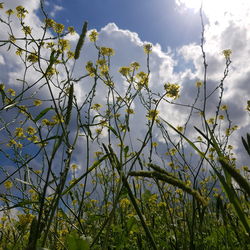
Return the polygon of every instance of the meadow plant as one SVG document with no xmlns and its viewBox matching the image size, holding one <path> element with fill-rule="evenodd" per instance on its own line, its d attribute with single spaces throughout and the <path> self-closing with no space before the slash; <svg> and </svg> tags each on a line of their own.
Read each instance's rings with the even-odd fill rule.
<svg viewBox="0 0 250 250">
<path fill-rule="evenodd" d="M 22 71 L 11 87 L 3 81 L 0 85 L 1 100 L 0 105 L 0 153 L 1 159 L 0 200 L 0 249 L 165 249 L 250 249 L 249 236 L 249 167 L 238 168 L 236 158 L 229 143 L 230 137 L 238 127 L 230 119 L 227 106 L 223 103 L 224 81 L 228 76 L 231 63 L 231 49 L 226 49 L 221 53 L 225 60 L 225 67 L 221 80 L 212 92 L 208 92 L 207 60 L 204 45 L 204 25 L 201 11 L 202 34 L 201 45 L 201 53 L 203 57 L 203 79 L 197 80 L 193 85 L 196 96 L 192 104 L 179 101 L 183 91 L 178 83 L 162 83 L 162 91 L 156 93 L 152 87 L 150 67 L 150 58 L 154 48 L 151 44 L 144 44 L 141 49 L 145 52 L 146 68 L 142 68 L 139 62 L 132 62 L 128 65 L 120 66 L 119 72 L 125 88 L 121 89 L 118 82 L 112 75 L 112 59 L 115 55 L 114 49 L 99 44 L 97 30 L 88 31 L 88 23 L 84 22 L 81 33 L 75 48 L 71 48 L 70 38 L 75 32 L 73 27 L 67 27 L 49 18 L 41 1 L 41 11 L 43 15 L 43 23 L 38 32 L 25 23 L 29 12 L 22 6 L 7 10 L 0 2 L 0 22 L 5 31 L 5 39 L 0 40 L 1 49 L 6 49 L 11 57 L 15 56 Z M 189 114 L 182 124 L 174 125 L 171 120 L 167 120 L 161 110 L 162 105 L 175 106 Z M 81 61 L 87 38 L 96 52 L 96 61 L 87 61 L 80 76 L 75 75 L 75 68 Z M 214 112 L 208 114 L 208 100 L 213 95 L 218 97 Z M 132 126 L 138 115 L 144 116 L 144 129 Z M 250 154 L 250 134 L 242 138 L 246 153 Z M 196 113 L 200 114 L 198 122 L 193 128 L 192 119 Z M 19 33 L 14 33 L 13 22 L 18 22 L 20 26 Z M 98 91 L 102 91 L 103 100 L 98 98 Z M 84 87 L 84 94 L 79 98 L 79 92 Z M 161 141 L 157 140 L 156 134 L 160 135 Z M 250 112 L 248 104 L 245 112 Z"/>
</svg>

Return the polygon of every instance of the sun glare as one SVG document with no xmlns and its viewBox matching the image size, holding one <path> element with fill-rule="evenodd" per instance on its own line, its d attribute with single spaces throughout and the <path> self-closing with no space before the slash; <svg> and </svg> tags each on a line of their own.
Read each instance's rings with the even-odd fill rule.
<svg viewBox="0 0 250 250">
<path fill-rule="evenodd" d="M 248 1 L 242 0 L 234 1 L 236 0 L 176 0 L 177 5 L 183 5 L 187 7 L 188 8 L 198 11 L 202 4 L 202 8 L 206 15 L 210 17 L 211 18 L 215 18 L 217 19 L 224 18 L 226 14 L 227 14 L 240 17 L 245 10 L 250 8 L 250 4 Z"/>
</svg>

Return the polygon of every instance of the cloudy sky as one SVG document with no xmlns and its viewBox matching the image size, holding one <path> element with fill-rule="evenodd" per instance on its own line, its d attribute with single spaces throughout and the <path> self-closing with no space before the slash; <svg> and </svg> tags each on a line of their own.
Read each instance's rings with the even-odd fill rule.
<svg viewBox="0 0 250 250">
<path fill-rule="evenodd" d="M 201 35 L 201 23 L 199 11 L 200 5 L 200 0 L 104 0 L 74 0 L 70 1 L 58 0 L 46 0 L 44 4 L 45 9 L 51 18 L 67 26 L 74 26 L 77 32 L 80 33 L 83 21 L 89 21 L 89 30 L 96 29 L 99 33 L 98 45 L 112 47 L 115 51 L 115 55 L 112 60 L 114 79 L 121 81 L 122 79 L 118 72 L 119 67 L 128 65 L 134 61 L 140 62 L 142 69 L 146 69 L 146 59 L 143 49 L 143 44 L 152 43 L 154 51 L 150 54 L 151 76 L 149 86 L 156 92 L 162 92 L 164 84 L 168 82 L 181 84 L 181 98 L 176 102 L 189 105 L 193 103 L 197 93 L 196 82 L 203 80 L 204 66 L 200 47 Z M 249 114 L 245 111 L 247 102 L 250 98 L 250 66 L 249 62 L 250 50 L 250 35 L 249 28 L 250 2 L 246 0 L 208 0 L 204 0 L 203 6 L 205 29 L 205 41 L 204 45 L 208 66 L 208 93 L 212 93 L 220 83 L 225 66 L 225 59 L 221 51 L 228 49 L 232 50 L 230 72 L 224 83 L 224 95 L 222 103 L 228 105 L 228 111 L 233 125 L 238 125 L 239 129 L 232 138 L 236 153 L 240 155 L 240 164 L 246 164 L 247 160 L 246 156 L 241 145 L 240 136 L 244 136 L 249 130 Z M 1 81 L 13 87 L 17 85 L 16 80 L 23 69 L 15 59 L 3 47 L 0 51 L 0 61 Z M 160 106 L 161 116 L 176 126 L 184 124 L 187 118 L 187 111 L 177 106 Z M 26 7 L 29 11 L 29 17 L 27 21 L 38 33 L 41 25 L 41 14 L 38 0 L 22 0 L 17 3 Z M 80 59 L 82 63 L 75 64 L 75 75 L 81 75 L 86 61 L 96 59 L 96 51 L 91 43 L 87 40 Z M 219 95 L 215 94 L 208 99 L 208 118 L 214 114 Z M 138 114 L 137 119 L 131 125 L 135 130 L 144 114 L 140 114 L 140 110 L 135 102 L 133 107 Z M 82 84 L 76 88 L 79 99 L 83 98 L 86 92 Z M 16 7 L 16 0 L 9 0 L 5 2 L 5 9 Z M 69 37 L 74 48 L 79 35 Z M 191 124 L 199 126 L 198 119 L 195 115 Z M 156 134 L 154 139 L 161 143 L 162 138 Z M 96 97 L 102 99 L 101 91 Z M 14 29 L 18 33 L 19 29 L 15 29 L 15 23 L 12 24 Z M 29 79 L 36 78 L 33 74 Z M 126 85 L 121 84 L 121 89 Z"/>
</svg>

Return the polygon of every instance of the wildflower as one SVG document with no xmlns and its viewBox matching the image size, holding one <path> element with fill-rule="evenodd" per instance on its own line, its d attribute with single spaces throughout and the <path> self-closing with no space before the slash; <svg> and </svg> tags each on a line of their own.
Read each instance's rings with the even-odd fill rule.
<svg viewBox="0 0 250 250">
<path fill-rule="evenodd" d="M 207 123 L 210 124 L 214 124 L 215 120 L 214 118 L 211 118 L 207 120 Z"/>
<path fill-rule="evenodd" d="M 32 53 L 28 55 L 27 60 L 32 63 L 36 63 L 38 60 L 38 56 L 34 53 Z"/>
<path fill-rule="evenodd" d="M 60 34 L 63 33 L 64 29 L 64 25 L 59 23 L 56 23 L 54 22 L 52 27 L 56 33 Z"/>
<path fill-rule="evenodd" d="M 3 91 L 5 88 L 5 86 L 2 82 L 0 85 L 0 91 Z"/>
<path fill-rule="evenodd" d="M 42 122 L 43 125 L 47 125 L 47 126 L 51 125 L 51 122 L 47 119 L 43 119 Z"/>
<path fill-rule="evenodd" d="M 158 145 L 158 143 L 156 142 L 152 142 L 152 147 L 157 147 Z"/>
<path fill-rule="evenodd" d="M 15 131 L 15 136 L 18 137 L 24 137 L 24 133 L 23 128 L 17 127 Z"/>
<path fill-rule="evenodd" d="M 178 84 L 174 84 L 168 83 L 164 85 L 164 87 L 166 91 L 166 95 L 171 98 L 176 99 L 179 97 L 179 92 L 180 86 Z"/>
<path fill-rule="evenodd" d="M 98 32 L 95 30 L 94 30 L 90 33 L 89 38 L 91 42 L 96 42 L 96 41 L 98 37 Z"/>
<path fill-rule="evenodd" d="M 131 68 L 129 67 L 120 67 L 119 72 L 124 76 L 128 76 L 131 71 Z"/>
<path fill-rule="evenodd" d="M 68 26 L 68 30 L 71 35 L 74 35 L 75 33 L 74 27 L 70 26 L 69 28 Z"/>
<path fill-rule="evenodd" d="M 104 56 L 113 56 L 115 52 L 114 51 L 112 48 L 105 47 L 101 47 L 100 49 L 100 53 Z"/>
<path fill-rule="evenodd" d="M 145 86 L 148 87 L 148 74 L 147 74 L 144 72 L 139 72 L 136 76 L 138 80 L 138 83 L 139 87 Z"/>
<path fill-rule="evenodd" d="M 2 2 L 0 2 L 0 9 L 3 9 L 4 7 L 4 3 Z"/>
<path fill-rule="evenodd" d="M 26 131 L 29 135 L 33 135 L 37 132 L 36 129 L 31 126 L 29 126 L 26 130 Z"/>
<path fill-rule="evenodd" d="M 17 17 L 20 18 L 25 18 L 25 17 L 28 12 L 23 6 L 17 6 L 16 9 L 17 13 Z"/>
<path fill-rule="evenodd" d="M 130 200 L 128 198 L 124 198 L 120 200 L 120 206 L 121 208 L 125 208 L 129 206 L 130 204 Z"/>
<path fill-rule="evenodd" d="M 31 34 L 31 30 L 30 26 L 23 26 L 23 28 L 22 29 L 25 34 L 26 35 L 30 35 Z"/>
<path fill-rule="evenodd" d="M 152 44 L 146 44 L 142 47 L 144 47 L 144 51 L 147 55 L 148 54 L 152 52 Z"/>
<path fill-rule="evenodd" d="M 59 39 L 58 44 L 60 47 L 62 51 L 69 50 L 70 48 L 70 44 L 68 40 L 64 39 Z"/>
<path fill-rule="evenodd" d="M 156 119 L 159 113 L 159 111 L 157 110 L 149 110 L 147 116 L 146 116 L 149 120 L 153 120 Z"/>
<path fill-rule="evenodd" d="M 138 62 L 134 62 L 130 64 L 130 67 L 134 70 L 138 70 L 140 68 L 140 64 Z"/>
<path fill-rule="evenodd" d="M 103 65 L 99 67 L 101 74 L 104 75 L 108 73 L 109 69 L 108 65 Z"/>
<path fill-rule="evenodd" d="M 223 105 L 220 107 L 222 108 L 220 109 L 224 111 L 228 109 L 227 105 Z"/>
<path fill-rule="evenodd" d="M 78 169 L 78 166 L 76 164 L 72 164 L 71 167 L 72 170 L 74 171 Z"/>
<path fill-rule="evenodd" d="M 197 81 L 196 83 L 196 87 L 198 87 L 198 88 L 202 86 L 202 82 L 201 81 Z"/>
<path fill-rule="evenodd" d="M 219 119 L 222 120 L 224 120 L 224 116 L 223 115 L 219 115 Z"/>
<path fill-rule="evenodd" d="M 133 109 L 129 108 L 127 109 L 126 110 L 127 114 L 134 114 L 135 113 Z"/>
<path fill-rule="evenodd" d="M 14 11 L 12 9 L 8 9 L 5 13 L 9 16 L 14 14 Z"/>
<path fill-rule="evenodd" d="M 16 53 L 15 51 L 16 55 L 21 56 L 23 51 L 21 48 L 17 48 Z"/>
<path fill-rule="evenodd" d="M 67 55 L 68 59 L 73 59 L 75 55 L 74 52 L 73 52 L 69 50 L 68 52 L 67 50 Z"/>
<path fill-rule="evenodd" d="M 222 53 L 226 59 L 229 59 L 232 53 L 232 50 L 228 49 L 225 50 L 224 49 Z"/>
<path fill-rule="evenodd" d="M 85 67 L 91 77 L 94 77 L 96 72 L 95 68 L 94 67 L 92 62 L 90 61 L 88 61 Z"/>
<path fill-rule="evenodd" d="M 176 128 L 178 131 L 182 133 L 184 129 L 182 126 L 177 126 L 177 128 Z"/>
<path fill-rule="evenodd" d="M 15 43 L 16 42 L 16 38 L 12 35 L 10 35 L 9 38 L 10 42 Z"/>
<path fill-rule="evenodd" d="M 55 25 L 55 21 L 52 19 L 46 18 L 45 21 L 45 25 L 50 28 L 51 28 Z"/>
<path fill-rule="evenodd" d="M 91 108 L 94 110 L 98 111 L 102 106 L 101 104 L 95 103 L 97 104 L 93 104 Z"/>
<path fill-rule="evenodd" d="M 33 104 L 36 106 L 40 106 L 42 103 L 42 101 L 37 99 L 33 101 Z"/>
<path fill-rule="evenodd" d="M 9 180 L 8 180 L 4 182 L 4 185 L 6 189 L 11 189 L 13 187 L 13 183 Z"/>
<path fill-rule="evenodd" d="M 170 151 L 170 155 L 174 156 L 176 154 L 177 150 L 174 148 L 173 147 Z"/>
<path fill-rule="evenodd" d="M 55 115 L 52 117 L 52 121 L 53 120 L 55 124 L 62 123 L 64 122 L 63 116 L 61 115 Z"/>
<path fill-rule="evenodd" d="M 37 136 L 33 135 L 32 136 L 28 138 L 28 140 L 34 143 L 38 143 L 39 142 L 38 138 L 39 139 Z"/>
<path fill-rule="evenodd" d="M 16 93 L 13 89 L 9 88 L 7 91 L 11 96 L 15 96 L 16 94 Z"/>
</svg>

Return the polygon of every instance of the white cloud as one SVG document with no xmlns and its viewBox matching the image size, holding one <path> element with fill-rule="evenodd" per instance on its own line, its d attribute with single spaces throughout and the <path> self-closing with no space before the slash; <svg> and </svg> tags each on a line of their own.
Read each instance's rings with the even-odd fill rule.
<svg viewBox="0 0 250 250">
<path fill-rule="evenodd" d="M 229 110 L 232 121 L 236 121 L 242 128 L 241 133 L 246 132 L 249 121 L 249 117 L 244 110 L 246 102 L 250 95 L 250 67 L 248 63 L 248 56 L 250 52 L 249 32 L 246 28 L 247 24 L 241 16 L 227 12 L 226 19 L 219 17 L 218 13 L 210 18 L 209 13 L 211 12 L 206 12 L 209 22 L 206 26 L 206 38 L 204 46 L 208 65 L 208 91 L 211 92 L 220 82 L 223 76 L 224 64 L 224 59 L 221 53 L 223 49 L 233 49 L 232 61 L 233 60 L 229 76 L 225 82 L 225 97 L 223 102 L 229 105 Z M 204 71 L 203 60 L 199 44 L 188 44 L 180 48 L 176 54 L 163 51 L 160 44 L 154 44 L 152 53 L 150 55 L 150 86 L 154 92 L 164 94 L 164 83 L 168 82 L 175 83 L 180 83 L 182 87 L 182 97 L 175 101 L 179 104 L 186 104 L 190 105 L 194 102 L 197 92 L 195 85 L 195 81 L 202 80 Z M 112 47 L 115 51 L 115 56 L 111 58 L 111 74 L 115 83 L 116 89 L 122 97 L 128 85 L 118 72 L 119 66 L 127 66 L 132 62 L 137 61 L 142 65 L 140 70 L 147 71 L 147 67 L 146 56 L 143 51 L 142 45 L 148 41 L 142 41 L 137 33 L 121 29 L 114 23 L 109 23 L 99 31 L 99 36 L 98 45 L 103 46 Z M 139 100 L 135 100 L 133 104 L 136 114 L 131 119 L 130 125 L 131 137 L 138 148 L 141 145 L 138 139 L 142 139 L 145 134 L 147 121 L 145 108 L 140 104 Z M 171 122 L 175 125 L 183 125 L 191 109 L 165 103 L 160 106 L 161 115 L 167 120 Z M 90 60 L 95 62 L 97 58 L 97 52 L 93 44 L 86 39 L 80 57 L 75 66 L 74 78 L 78 78 L 86 74 L 85 63 Z M 2 56 L 6 58 L 8 81 L 12 85 L 16 83 L 16 79 L 23 69 L 17 61 L 13 50 L 11 57 L 7 57 L 8 53 L 1 49 Z M 88 92 L 93 86 L 94 80 L 90 78 L 85 78 L 76 84 L 75 88 L 77 97 L 81 104 L 85 99 Z M 39 1 L 34 1 L 33 7 L 29 5 L 31 17 L 27 21 L 38 31 L 41 23 L 35 13 L 39 5 Z M 98 82 L 95 94 L 96 102 L 105 103 L 107 95 L 107 88 L 102 82 Z M 208 100 L 208 113 L 212 115 L 216 107 L 218 99 L 217 93 Z M 196 112 L 192 118 L 194 119 L 191 125 L 200 125 L 199 117 Z M 70 37 L 73 47 L 76 45 L 79 35 Z M 163 141 L 158 130 L 155 130 L 153 136 L 157 139 Z M 176 70 L 179 66 L 181 57 L 183 57 L 184 69 Z M 201 106 L 203 99 L 201 90 L 200 98 L 197 102 L 197 106 Z M 35 80 L 38 75 L 34 74 L 29 76 L 30 81 Z M 80 154 L 75 157 L 80 160 L 82 156 L 79 149 L 75 150 Z M 55 10 L 59 11 L 63 9 L 59 5 Z M 40 95 L 44 97 L 47 93 L 40 92 Z M 15 1 L 9 1 L 10 5 L 14 5 Z M 80 141 L 82 147 L 84 139 Z M 145 90 L 143 96 L 147 97 Z M 13 30 L 18 33 L 18 29 Z M 61 75 L 62 80 L 65 75 Z M 241 142 L 237 139 L 237 144 Z M 37 35 L 41 34 L 40 30 Z"/>
</svg>

